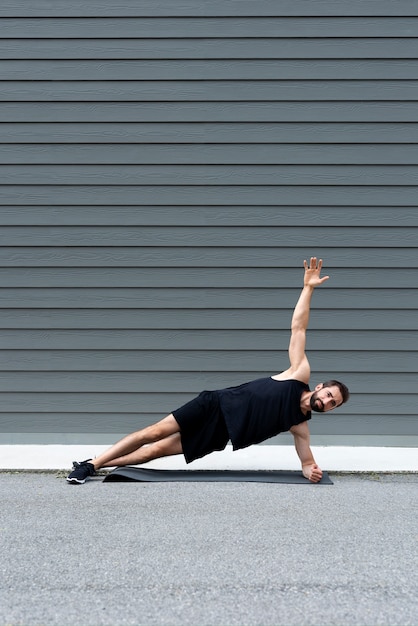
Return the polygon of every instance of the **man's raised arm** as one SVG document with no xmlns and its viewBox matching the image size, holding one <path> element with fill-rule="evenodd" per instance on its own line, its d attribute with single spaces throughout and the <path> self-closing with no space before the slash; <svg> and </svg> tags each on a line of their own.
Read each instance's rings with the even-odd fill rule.
<svg viewBox="0 0 418 626">
<path fill-rule="evenodd" d="M 311 257 L 309 266 L 305 259 L 304 264 L 305 271 L 304 278 L 304 285 L 301 293 L 294 310 L 291 323 L 291 335 L 289 347 L 290 373 L 292 377 L 296 378 L 308 384 L 310 376 L 310 368 L 308 360 L 305 353 L 306 339 L 306 332 L 309 321 L 310 308 L 312 296 L 315 288 L 327 280 L 330 276 L 320 277 L 320 273 L 322 268 L 322 258 L 317 262 L 316 257 Z"/>
</svg>

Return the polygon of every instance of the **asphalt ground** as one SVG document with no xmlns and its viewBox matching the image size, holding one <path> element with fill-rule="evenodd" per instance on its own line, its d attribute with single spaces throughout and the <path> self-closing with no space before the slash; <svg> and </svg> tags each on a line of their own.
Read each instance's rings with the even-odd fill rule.
<svg viewBox="0 0 418 626">
<path fill-rule="evenodd" d="M 121 625 L 242 626 L 418 625 L 418 514 L 418 474 L 331 474 L 334 485 L 293 485 L 250 483 L 104 483 L 99 476 L 80 486 L 66 484 L 63 473 L 24 473 L 0 472 L 0 570 L 0 625 L 5 626 L 53 625 L 60 626 Z"/>
</svg>

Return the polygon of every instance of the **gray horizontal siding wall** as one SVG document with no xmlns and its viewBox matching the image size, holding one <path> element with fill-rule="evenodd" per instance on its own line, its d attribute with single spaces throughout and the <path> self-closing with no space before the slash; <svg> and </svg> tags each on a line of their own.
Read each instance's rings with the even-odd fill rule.
<svg viewBox="0 0 418 626">
<path fill-rule="evenodd" d="M 353 397 L 342 409 L 312 421 L 314 444 L 417 445 L 418 255 L 418 3 L 406 0 L 230 1 L 125 0 L 122 4 L 79 0 L 2 0 L 0 18 L 0 442 L 105 442 L 165 415 L 204 388 L 218 388 L 286 369 L 290 318 L 303 280 L 302 260 L 313 254 L 323 257 L 331 279 L 314 296 L 308 343 L 314 383 L 333 376 L 346 381 Z M 273 443 L 289 443 L 288 435 L 273 439 Z"/>
</svg>

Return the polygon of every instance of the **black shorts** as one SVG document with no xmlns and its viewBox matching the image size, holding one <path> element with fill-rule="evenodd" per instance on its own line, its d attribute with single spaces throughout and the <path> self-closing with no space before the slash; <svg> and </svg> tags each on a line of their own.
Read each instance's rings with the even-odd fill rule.
<svg viewBox="0 0 418 626">
<path fill-rule="evenodd" d="M 214 451 L 224 450 L 230 438 L 222 412 L 220 408 L 218 394 L 213 391 L 203 391 L 197 397 L 171 413 L 179 424 L 183 451 L 186 462 L 189 463 Z"/>
</svg>

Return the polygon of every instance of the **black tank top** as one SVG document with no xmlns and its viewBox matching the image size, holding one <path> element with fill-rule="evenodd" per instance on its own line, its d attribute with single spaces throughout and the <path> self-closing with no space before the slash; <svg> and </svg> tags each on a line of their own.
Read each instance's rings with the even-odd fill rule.
<svg viewBox="0 0 418 626">
<path fill-rule="evenodd" d="M 287 432 L 291 427 L 311 418 L 311 411 L 304 415 L 300 407 L 300 399 L 303 391 L 309 391 L 309 386 L 301 381 L 290 379 L 279 381 L 267 376 L 238 386 L 224 389 L 217 391 L 221 408 L 233 446 L 235 450 L 259 443 L 282 432 Z"/>
</svg>

